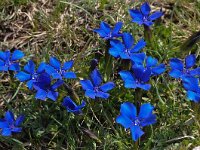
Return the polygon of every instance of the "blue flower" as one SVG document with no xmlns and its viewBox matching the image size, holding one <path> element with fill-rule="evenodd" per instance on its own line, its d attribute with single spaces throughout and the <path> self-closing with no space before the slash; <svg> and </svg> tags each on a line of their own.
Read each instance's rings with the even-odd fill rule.
<svg viewBox="0 0 200 150">
<path fill-rule="evenodd" d="M 74 101 L 69 97 L 65 97 L 62 104 L 67 110 L 69 112 L 71 112 L 75 114 L 79 114 L 82 113 L 82 110 L 81 110 L 84 106 L 85 108 L 86 102 L 84 101 L 82 101 L 81 105 L 76 105 Z"/>
<path fill-rule="evenodd" d="M 34 82 L 33 85 L 34 88 L 37 92 L 35 96 L 36 99 L 45 100 L 47 98 L 49 98 L 54 101 L 56 100 L 58 96 L 58 92 L 56 92 L 56 89 L 63 84 L 63 80 L 59 80 L 57 81 L 53 84 L 51 84 L 51 79 L 50 75 L 46 73 L 42 73 L 42 74 L 38 76 L 37 82 Z"/>
<path fill-rule="evenodd" d="M 141 62 L 143 63 L 134 63 L 134 61 L 132 66 L 133 68 L 136 67 L 145 66 L 145 68 L 151 70 L 151 75 L 154 76 L 162 74 L 165 70 L 165 65 L 161 63 L 162 64 L 158 64 L 158 60 L 157 59 L 150 56 L 148 56 L 145 58 L 146 59 Z"/>
<path fill-rule="evenodd" d="M 134 22 L 140 25 L 145 24 L 143 25 L 150 26 L 153 24 L 153 21 L 159 18 L 163 15 L 163 12 L 159 11 L 157 11 L 152 14 L 150 14 L 151 9 L 149 3 L 145 2 L 146 3 L 143 3 L 139 10 L 135 9 L 137 10 L 131 10 L 130 8 L 129 12 L 132 19 L 132 22 Z"/>
<path fill-rule="evenodd" d="M 97 97 L 104 98 L 102 99 L 107 99 L 109 97 L 109 93 L 107 93 L 107 92 L 115 87 L 115 84 L 112 82 L 108 82 L 102 85 L 101 86 L 102 78 L 98 70 L 96 68 L 95 71 L 94 69 L 90 75 L 91 81 L 89 80 L 81 80 L 80 82 L 82 86 L 82 87 L 85 91 L 85 95 L 93 99 L 95 99 Z"/>
<path fill-rule="evenodd" d="M 0 71 L 9 71 L 7 70 L 15 71 L 19 71 L 20 69 L 19 63 L 18 60 L 22 58 L 23 56 L 24 58 L 24 54 L 23 52 L 19 50 L 15 50 L 12 55 L 11 57 L 11 52 L 8 50 L 4 52 L 2 51 L 0 51 Z"/>
<path fill-rule="evenodd" d="M 46 64 L 44 62 L 40 63 L 40 64 L 36 72 L 35 69 L 35 65 L 33 61 L 32 60 L 28 60 L 30 61 L 24 66 L 24 71 L 21 71 L 16 74 L 15 77 L 22 82 L 23 82 L 27 81 L 27 85 L 29 89 L 33 89 L 32 88 L 33 83 L 37 81 L 38 76 L 45 71 L 45 68 Z"/>
<path fill-rule="evenodd" d="M 123 23 L 121 22 L 117 22 L 114 28 L 112 30 L 108 24 L 102 21 L 100 24 L 100 28 L 98 29 L 94 29 L 93 31 L 99 34 L 101 38 L 106 39 L 104 40 L 112 39 L 118 37 L 122 36 L 121 35 L 121 33 L 119 33 L 119 32 L 122 27 Z"/>
<path fill-rule="evenodd" d="M 133 67 L 131 71 L 120 71 L 119 73 L 121 77 L 124 82 L 126 88 L 131 88 L 135 89 L 136 88 L 140 88 L 144 90 L 149 90 L 151 87 L 151 85 L 146 83 L 147 82 L 150 80 L 151 74 L 151 70 L 148 68 L 144 68 L 143 66 L 139 66 L 137 67 Z"/>
<path fill-rule="evenodd" d="M 125 128 L 128 129 L 130 128 L 132 136 L 132 138 L 135 142 L 136 141 L 145 133 L 140 129 L 143 127 L 156 123 L 156 115 L 152 113 L 154 108 L 150 103 L 146 103 L 141 105 L 139 114 L 137 117 L 137 112 L 136 108 L 133 104 L 129 102 L 126 102 L 122 104 L 121 103 L 120 114 L 116 119 L 116 122 L 120 124 Z"/>
<path fill-rule="evenodd" d="M 199 79 L 189 75 L 184 75 L 182 78 L 183 87 L 184 87 L 187 92 L 187 97 L 188 99 L 193 101 L 197 103 L 199 103 L 200 101 L 200 90 L 199 83 Z"/>
<path fill-rule="evenodd" d="M 5 114 L 5 118 L 1 119 L 0 120 L 1 135 L 4 136 L 11 136 L 12 132 L 14 133 L 18 133 L 22 131 L 22 128 L 20 126 L 22 122 L 23 122 L 25 117 L 23 116 L 25 115 L 21 115 L 15 120 L 13 113 L 11 111 L 7 111 Z"/>
<path fill-rule="evenodd" d="M 180 79 L 185 75 L 198 76 L 200 76 L 200 67 L 198 67 L 194 69 L 192 69 L 194 66 L 196 62 L 196 56 L 193 54 L 189 55 L 185 58 L 185 68 L 183 63 L 180 59 L 174 58 L 173 57 L 170 61 L 170 64 L 171 70 L 169 74 L 170 76 L 175 78 Z"/>
<path fill-rule="evenodd" d="M 138 53 L 140 50 L 146 46 L 146 42 L 142 39 L 136 44 L 134 46 L 134 39 L 130 33 L 123 33 L 122 40 L 123 38 L 123 44 L 121 41 L 117 40 L 112 40 L 110 41 L 111 49 L 110 47 L 109 52 L 112 56 L 116 57 L 120 57 L 122 59 L 131 59 L 132 61 L 142 63 L 140 62 L 144 59 L 145 55 L 144 53 Z"/>
<path fill-rule="evenodd" d="M 56 58 L 55 57 L 51 57 L 50 60 L 50 65 L 46 65 L 46 68 L 45 69 L 47 73 L 53 77 L 53 79 L 58 79 L 62 80 L 62 78 L 71 79 L 72 79 L 76 78 L 76 74 L 74 72 L 70 71 L 67 71 L 72 68 L 74 62 L 72 60 L 70 61 L 65 62 L 62 67 L 60 61 Z"/>
</svg>

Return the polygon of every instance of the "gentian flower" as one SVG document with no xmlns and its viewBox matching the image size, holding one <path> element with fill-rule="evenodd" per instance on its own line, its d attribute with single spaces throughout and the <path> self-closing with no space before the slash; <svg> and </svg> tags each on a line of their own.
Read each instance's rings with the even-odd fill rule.
<svg viewBox="0 0 200 150">
<path fill-rule="evenodd" d="M 145 47 L 146 43 L 142 38 L 138 43 L 134 45 L 134 39 L 130 33 L 123 33 L 122 40 L 123 38 L 123 44 L 121 41 L 117 40 L 112 40 L 110 41 L 111 49 L 110 47 L 109 52 L 112 56 L 116 57 L 120 57 L 122 59 L 131 59 L 132 61 L 142 63 L 140 62 L 144 59 L 145 55 L 144 53 L 138 53 L 141 49 Z"/>
<path fill-rule="evenodd" d="M 81 110 L 84 106 L 85 108 L 86 102 L 84 101 L 82 101 L 81 105 L 76 105 L 74 101 L 69 97 L 65 97 L 62 104 L 67 110 L 69 112 L 71 112 L 75 114 L 79 114 L 82 113 L 82 110 Z"/>
<path fill-rule="evenodd" d="M 85 91 L 85 95 L 93 99 L 95 99 L 97 97 L 104 98 L 102 99 L 107 99 L 109 97 L 109 93 L 107 93 L 107 92 L 115 87 L 115 84 L 112 82 L 108 82 L 102 85 L 101 86 L 102 78 L 98 70 L 96 69 L 94 69 L 90 75 L 91 81 L 89 80 L 81 80 L 80 82 L 82 86 L 82 87 Z"/>
<path fill-rule="evenodd" d="M 132 19 L 132 22 L 134 22 L 140 25 L 145 24 L 143 25 L 150 26 L 153 24 L 153 21 L 159 18 L 163 15 L 163 12 L 159 11 L 157 11 L 152 14 L 150 14 L 151 9 L 149 4 L 150 3 L 146 2 L 145 3 L 144 2 L 140 8 L 140 10 L 136 9 L 137 10 L 131 10 L 130 8 L 129 12 Z"/>
<path fill-rule="evenodd" d="M 146 83 L 147 82 L 150 80 L 151 72 L 152 71 L 148 68 L 144 68 L 143 66 L 137 66 L 139 67 L 135 67 L 130 71 L 120 71 L 119 73 L 121 77 L 124 82 L 126 88 L 131 88 L 135 89 L 136 88 L 140 88 L 144 90 L 149 90 L 151 87 L 151 85 Z"/>
<path fill-rule="evenodd" d="M 93 31 L 99 34 L 101 38 L 105 39 L 106 40 L 107 40 L 119 37 L 121 36 L 121 32 L 120 34 L 119 32 L 122 27 L 123 23 L 121 22 L 117 22 L 114 28 L 112 30 L 108 24 L 102 21 L 100 24 L 100 28 L 98 29 L 94 29 Z"/>
<path fill-rule="evenodd" d="M 5 118 L 1 119 L 0 120 L 1 135 L 4 136 L 11 136 L 12 132 L 14 133 L 18 133 L 22 131 L 22 128 L 20 126 L 22 122 L 23 122 L 25 117 L 23 116 L 25 115 L 21 115 L 15 120 L 13 113 L 11 111 L 7 111 L 5 114 Z"/>
<path fill-rule="evenodd" d="M 15 77 L 22 82 L 23 82 L 27 81 L 27 85 L 29 89 L 31 89 L 34 82 L 36 82 L 38 77 L 41 73 L 44 73 L 46 64 L 44 62 L 40 63 L 39 67 L 38 68 L 36 72 L 35 69 L 35 65 L 33 61 L 32 60 L 28 60 L 30 61 L 24 66 L 24 71 L 21 71 L 16 74 Z"/>
<path fill-rule="evenodd" d="M 128 129 L 130 128 L 132 136 L 132 138 L 135 142 L 136 141 L 145 133 L 140 129 L 143 127 L 156 123 L 156 115 L 152 113 L 154 108 L 151 104 L 147 103 L 141 105 L 139 114 L 137 117 L 137 112 L 136 108 L 133 104 L 129 102 L 126 102 L 122 104 L 121 103 L 120 114 L 116 119 L 116 122 L 120 124 L 125 128 Z"/>
<path fill-rule="evenodd" d="M 65 62 L 62 67 L 60 61 L 56 58 L 55 57 L 51 57 L 50 60 L 50 65 L 47 64 L 45 69 L 47 73 L 53 77 L 53 79 L 58 79 L 62 80 L 62 78 L 71 79 L 76 78 L 76 74 L 74 72 L 68 71 L 68 70 L 72 68 L 74 62 L 72 60 L 70 61 Z"/>
<path fill-rule="evenodd" d="M 19 50 L 15 50 L 11 56 L 11 52 L 8 50 L 4 52 L 2 51 L 0 51 L 0 71 L 9 71 L 7 70 L 15 71 L 19 71 L 20 69 L 19 63 L 18 60 L 22 58 L 23 56 L 24 58 L 24 54 L 23 52 Z"/>
<path fill-rule="evenodd" d="M 188 99 L 193 101 L 197 103 L 199 103 L 200 101 L 200 90 L 199 83 L 199 79 L 189 75 L 186 75 L 182 77 L 182 80 L 183 86 L 187 92 L 187 97 Z"/>
<path fill-rule="evenodd" d="M 51 82 L 51 78 L 50 75 L 46 73 L 42 73 L 42 74 L 38 76 L 37 82 L 34 82 L 33 85 L 34 88 L 37 92 L 35 97 L 36 99 L 45 100 L 47 98 L 49 98 L 54 101 L 56 100 L 58 96 L 58 92 L 56 92 L 56 89 L 63 84 L 63 80 L 60 80 L 56 81 L 52 86 Z"/>
<path fill-rule="evenodd" d="M 196 76 L 200 76 L 200 67 L 198 67 L 194 69 L 192 69 L 194 66 L 196 62 L 196 56 L 193 54 L 189 55 L 185 58 L 185 68 L 183 63 L 180 59 L 174 58 L 173 57 L 170 61 L 170 64 L 171 70 L 169 74 L 170 76 L 178 79 L 179 77 L 181 80 L 182 76 L 187 75 Z"/>
<path fill-rule="evenodd" d="M 165 65 L 163 63 L 159 64 L 158 65 L 158 61 L 157 59 L 150 56 L 148 56 L 145 58 L 146 59 L 141 62 L 143 63 L 134 63 L 134 61 L 132 66 L 133 68 L 136 67 L 145 66 L 146 69 L 150 69 L 151 71 L 151 75 L 154 76 L 162 74 L 165 70 Z"/>
</svg>

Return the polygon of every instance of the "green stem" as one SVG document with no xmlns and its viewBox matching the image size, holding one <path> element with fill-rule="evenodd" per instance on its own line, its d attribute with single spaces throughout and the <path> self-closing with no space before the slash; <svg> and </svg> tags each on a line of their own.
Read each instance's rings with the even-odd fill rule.
<svg viewBox="0 0 200 150">
<path fill-rule="evenodd" d="M 150 45 L 152 42 L 152 32 L 149 26 L 144 25 L 144 36 L 145 40 L 147 43 L 147 45 Z"/>
<path fill-rule="evenodd" d="M 135 88 L 135 104 L 138 111 L 141 105 L 142 95 L 142 89 L 137 88 L 136 90 Z"/>
<path fill-rule="evenodd" d="M 69 84 L 64 83 L 64 87 L 65 87 L 68 93 L 72 98 L 73 99 L 79 103 L 80 103 L 80 101 L 79 97 L 75 91 L 74 92 L 74 88 L 73 90 L 72 88 L 67 85 Z"/>
<path fill-rule="evenodd" d="M 112 57 L 109 53 L 110 44 L 110 40 L 107 40 L 106 43 L 105 58 L 105 62 L 104 60 L 105 64 L 105 72 L 107 80 L 109 80 L 112 72 Z"/>
</svg>

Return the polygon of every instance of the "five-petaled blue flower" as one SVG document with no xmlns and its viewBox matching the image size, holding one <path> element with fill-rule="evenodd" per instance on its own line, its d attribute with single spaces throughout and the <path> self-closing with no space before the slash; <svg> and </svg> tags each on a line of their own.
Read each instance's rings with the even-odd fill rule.
<svg viewBox="0 0 200 150">
<path fill-rule="evenodd" d="M 37 92 L 35 96 L 36 99 L 45 100 L 47 98 L 49 98 L 54 101 L 56 100 L 58 96 L 58 92 L 56 92 L 56 89 L 63 84 L 63 80 L 60 80 L 56 81 L 52 86 L 51 79 L 50 75 L 46 73 L 42 73 L 42 74 L 38 76 L 37 82 L 34 82 L 33 85 L 34 88 Z"/>
<path fill-rule="evenodd" d="M 70 61 L 65 62 L 62 67 L 60 61 L 56 58 L 55 57 L 51 57 L 50 60 L 50 65 L 47 64 L 45 69 L 47 73 L 53 77 L 53 79 L 61 79 L 61 81 L 63 77 L 67 79 L 69 79 L 76 78 L 76 74 L 74 72 L 68 71 L 68 70 L 72 68 L 73 64 L 73 61 L 72 60 Z"/>
<path fill-rule="evenodd" d="M 90 75 L 91 81 L 89 80 L 81 80 L 80 82 L 82 86 L 82 87 L 85 91 L 85 95 L 93 99 L 95 99 L 97 97 L 104 98 L 102 99 L 107 99 L 109 97 L 109 93 L 107 93 L 107 92 L 115 87 L 115 84 L 112 82 L 108 82 L 102 85 L 101 86 L 102 78 L 98 70 L 96 69 L 94 69 Z"/>
<path fill-rule="evenodd" d="M 152 113 L 154 108 L 151 104 L 147 103 L 141 105 L 139 114 L 137 117 L 137 112 L 136 108 L 133 104 L 129 102 L 126 102 L 122 104 L 121 103 L 120 114 L 116 119 L 116 122 L 120 124 L 125 128 L 128 129 L 130 128 L 132 136 L 132 138 L 135 142 L 136 141 L 145 133 L 140 129 L 143 127 L 156 123 L 156 115 Z"/>
<path fill-rule="evenodd" d="M 2 119 L 0 119 L 0 123 L 1 135 L 4 136 L 11 136 L 13 131 L 13 133 L 18 133 L 22 131 L 22 128 L 20 126 L 22 122 L 23 122 L 25 117 L 23 116 L 25 115 L 21 115 L 15 120 L 13 113 L 11 111 L 7 111 L 5 114 L 5 117 Z"/>
<path fill-rule="evenodd" d="M 119 32 L 122 27 L 123 23 L 121 22 L 117 22 L 114 28 L 112 30 L 108 24 L 102 21 L 100 24 L 100 28 L 98 29 L 94 29 L 93 31 L 99 34 L 101 38 L 105 39 L 106 40 L 116 38 L 121 36 L 121 33 Z"/>
<path fill-rule="evenodd" d="M 134 46 L 134 39 L 130 33 L 123 33 L 122 40 L 123 38 L 123 44 L 121 41 L 117 40 L 112 40 L 110 41 L 111 49 L 110 47 L 109 52 L 112 56 L 116 57 L 120 57 L 122 59 L 130 59 L 135 62 L 137 63 L 141 63 L 141 61 L 145 58 L 145 54 L 143 53 L 138 53 L 140 50 L 146 46 L 146 42 L 142 39 L 136 44 Z"/>
<path fill-rule="evenodd" d="M 187 92 L 187 97 L 188 99 L 193 101 L 197 103 L 199 103 L 200 101 L 200 90 L 199 83 L 199 79 L 193 76 L 188 75 L 184 75 L 183 77 L 182 75 L 182 80 L 183 86 Z"/>
<path fill-rule="evenodd" d="M 159 11 L 157 11 L 152 14 L 150 14 L 151 9 L 149 4 L 150 3 L 146 2 L 145 3 L 144 2 L 140 8 L 140 10 L 137 9 L 135 10 L 130 9 L 129 12 L 132 19 L 132 22 L 134 22 L 140 25 L 142 25 L 142 24 L 147 26 L 151 26 L 153 23 L 153 21 L 159 18 L 163 15 L 163 12 Z"/>
<path fill-rule="evenodd" d="M 82 110 L 81 110 L 84 106 L 85 108 L 86 102 L 85 101 L 81 101 L 83 102 L 79 105 L 76 105 L 74 101 L 69 97 L 65 97 L 62 104 L 67 110 L 69 112 L 71 112 L 75 114 L 79 114 L 82 113 Z"/>
<path fill-rule="evenodd" d="M 16 78 L 22 82 L 23 82 L 27 81 L 27 85 L 29 89 L 33 89 L 32 88 L 33 83 L 37 81 L 38 76 L 42 73 L 44 73 L 46 64 L 44 62 L 40 63 L 39 67 L 38 68 L 36 72 L 35 69 L 35 65 L 33 61 L 32 60 L 28 60 L 30 61 L 24 66 L 24 71 L 22 71 L 18 72 L 15 76 L 16 76 Z"/>
<path fill-rule="evenodd" d="M 171 70 L 169 74 L 170 76 L 178 79 L 179 78 L 181 79 L 184 75 L 199 76 L 200 76 L 200 67 L 198 67 L 194 69 L 192 69 L 194 66 L 196 62 L 196 56 L 194 54 L 188 55 L 185 59 L 185 68 L 183 63 L 180 59 L 174 58 L 173 58 L 170 60 L 170 64 Z"/>
<path fill-rule="evenodd" d="M 143 66 L 139 66 L 137 67 L 133 67 L 131 71 L 120 71 L 119 73 L 121 77 L 124 82 L 125 85 L 123 85 L 127 88 L 131 88 L 135 89 L 136 88 L 140 88 L 144 90 L 149 90 L 151 87 L 151 85 L 146 83 L 147 82 L 150 80 L 151 74 L 151 69 L 147 68 L 144 68 Z"/>
<path fill-rule="evenodd" d="M 143 63 L 134 63 L 134 61 L 132 66 L 133 68 L 135 67 L 139 67 L 144 65 L 146 69 L 150 69 L 151 71 L 151 75 L 154 76 L 162 74 L 165 70 L 165 65 L 163 63 L 159 64 L 158 65 L 158 61 L 157 59 L 150 56 L 148 56 L 145 58 L 146 59 L 141 62 Z"/>
<path fill-rule="evenodd" d="M 4 52 L 2 51 L 0 51 L 0 71 L 9 71 L 7 70 L 15 71 L 19 71 L 20 69 L 19 63 L 18 60 L 22 58 L 23 56 L 24 58 L 24 54 L 23 52 L 19 50 L 15 50 L 12 55 L 11 57 L 11 52 L 8 50 Z"/>
</svg>

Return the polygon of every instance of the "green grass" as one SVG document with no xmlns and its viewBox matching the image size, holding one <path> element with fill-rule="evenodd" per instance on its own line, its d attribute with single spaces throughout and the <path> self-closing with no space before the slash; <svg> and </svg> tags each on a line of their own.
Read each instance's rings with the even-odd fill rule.
<svg viewBox="0 0 200 150">
<path fill-rule="evenodd" d="M 105 42 L 92 32 L 93 29 L 99 27 L 99 23 L 103 20 L 113 25 L 118 21 L 124 21 L 123 31 L 132 33 L 137 41 L 143 34 L 143 28 L 131 23 L 128 9 L 139 6 L 142 3 L 120 0 L 103 0 L 95 1 L 91 0 L 75 1 L 67 1 L 67 0 L 42 3 L 35 0 L 1 0 L 0 5 L 0 49 L 12 49 L 13 47 L 20 48 L 26 55 L 22 62 L 24 65 L 29 59 L 33 59 L 37 64 L 42 61 L 48 62 L 49 56 L 56 56 L 63 62 L 67 60 L 75 59 L 75 64 L 74 69 L 80 78 L 86 78 L 89 71 L 90 60 L 94 58 L 95 51 L 105 50 L 106 46 Z M 64 96 L 69 95 L 65 88 L 61 88 L 59 99 L 54 103 L 49 100 L 42 102 L 34 99 L 34 93 L 28 90 L 26 86 L 7 74 L 0 74 L 0 104 L 1 108 L 0 113 L 3 117 L 5 110 L 9 109 L 13 110 L 16 115 L 22 113 L 26 115 L 26 119 L 22 133 L 11 137 L 0 137 L 0 149 L 56 149 L 60 150 L 69 149 L 134 149 L 134 144 L 129 133 L 125 131 L 121 125 L 115 123 L 115 119 L 119 113 L 121 103 L 127 101 L 134 102 L 134 90 L 130 90 L 123 88 L 121 81 L 117 80 L 118 85 L 111 93 L 111 98 L 106 101 L 93 101 L 82 96 L 83 92 L 77 80 L 73 80 L 67 81 L 82 99 L 87 100 L 88 104 L 84 111 L 84 115 L 78 116 L 68 113 L 60 105 Z M 144 128 L 145 134 L 141 139 L 140 144 L 140 149 L 169 150 L 175 149 L 179 150 L 190 149 L 200 145 L 199 128 L 197 122 L 194 118 L 193 105 L 190 101 L 186 100 L 186 95 L 180 83 L 170 78 L 166 71 L 164 74 L 150 81 L 153 86 L 149 92 L 144 92 L 142 103 L 150 102 L 156 107 L 155 112 L 158 116 L 157 123 L 153 126 Z M 183 53 L 179 48 L 189 36 L 200 28 L 200 2 L 197 0 L 193 1 L 185 0 L 165 0 L 153 7 L 154 10 L 162 7 L 165 12 L 165 17 L 153 26 L 153 43 L 144 49 L 148 54 L 158 58 L 160 62 L 168 63 L 170 58 L 175 57 L 179 57 L 183 58 L 189 53 Z M 196 44 L 191 50 L 199 56 L 200 45 Z M 103 57 L 100 60 L 100 71 L 104 72 L 105 65 Z M 115 72 L 118 66 L 116 60 L 112 60 Z M 197 65 L 200 64 L 198 60 Z"/>
</svg>

